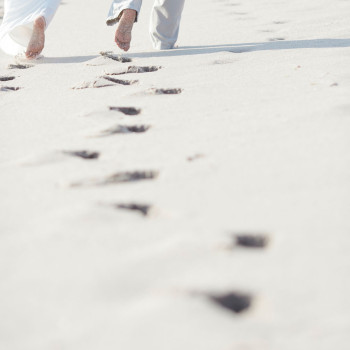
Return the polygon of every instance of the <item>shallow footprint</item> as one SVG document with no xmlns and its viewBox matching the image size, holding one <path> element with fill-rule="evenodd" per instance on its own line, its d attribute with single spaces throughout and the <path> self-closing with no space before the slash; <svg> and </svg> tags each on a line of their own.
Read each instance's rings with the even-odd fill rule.
<svg viewBox="0 0 350 350">
<path fill-rule="evenodd" d="M 34 65 L 26 64 L 10 64 L 8 67 L 8 69 L 26 69 L 34 67 Z"/>
<path fill-rule="evenodd" d="M 86 160 L 97 159 L 101 154 L 98 152 L 84 150 L 72 151 L 62 150 L 64 151 L 53 151 L 49 153 L 40 154 L 26 157 L 16 161 L 16 164 L 27 167 L 28 166 L 40 166 L 65 161 L 69 157 L 73 157 L 80 158 Z"/>
<path fill-rule="evenodd" d="M 158 177 L 159 173 L 158 171 L 135 171 L 131 172 L 122 172 L 116 173 L 106 177 L 94 179 L 89 179 L 76 182 L 73 182 L 68 185 L 70 187 L 78 187 L 101 186 L 125 183 L 135 182 L 145 180 L 150 180 L 154 179 Z"/>
<path fill-rule="evenodd" d="M 114 86 L 117 84 L 124 85 L 133 85 L 139 82 L 136 80 L 126 80 L 116 79 L 109 76 L 104 76 L 91 81 L 84 81 L 81 83 L 73 87 L 72 89 L 78 90 L 92 88 L 101 88 L 105 87 Z"/>
<path fill-rule="evenodd" d="M 180 88 L 172 88 L 168 89 L 158 88 L 152 88 L 148 90 L 151 93 L 157 95 L 161 95 L 165 94 L 166 95 L 179 94 L 184 90 Z"/>
<path fill-rule="evenodd" d="M 205 155 L 201 154 L 195 154 L 195 155 L 187 157 L 187 161 L 192 162 L 205 157 Z"/>
<path fill-rule="evenodd" d="M 116 134 L 120 134 L 139 133 L 143 133 L 150 129 L 150 126 L 146 125 L 129 125 L 131 126 L 125 125 L 117 125 L 117 126 L 109 128 L 105 130 L 99 132 L 94 135 L 89 136 L 92 137 L 101 137 L 110 136 Z"/>
<path fill-rule="evenodd" d="M 22 88 L 18 87 L 14 87 L 4 86 L 0 86 L 0 91 L 5 91 L 3 92 L 12 91 L 16 91 Z"/>
<path fill-rule="evenodd" d="M 132 107 L 118 107 L 110 106 L 109 109 L 111 111 L 117 111 L 123 113 L 125 115 L 129 115 L 133 116 L 138 115 L 141 113 L 141 109 L 139 109 Z"/>
<path fill-rule="evenodd" d="M 277 41 L 282 41 L 287 40 L 285 38 L 281 37 L 277 37 L 275 38 L 271 38 L 268 40 L 272 42 Z"/>
<path fill-rule="evenodd" d="M 92 88 L 100 88 L 112 86 L 116 85 L 112 83 L 103 78 L 101 78 L 91 81 L 84 81 L 77 85 L 73 87 L 72 88 L 72 89 L 77 90 Z"/>
<path fill-rule="evenodd" d="M 105 72 L 106 75 L 119 75 L 137 73 L 146 73 L 153 72 L 157 71 L 163 67 L 160 66 L 130 66 L 126 69 L 122 69 L 122 68 L 114 70 L 114 71 Z"/>
<path fill-rule="evenodd" d="M 97 159 L 99 158 L 100 154 L 99 152 L 95 152 L 91 151 L 82 150 L 80 151 L 62 151 L 62 153 L 67 155 L 77 157 L 88 160 Z"/>
<path fill-rule="evenodd" d="M 152 208 L 152 206 L 150 205 L 134 203 L 120 203 L 118 204 L 114 204 L 113 207 L 117 208 L 115 209 L 127 210 L 135 212 L 138 212 L 145 216 L 147 216 L 149 215 Z"/>
</svg>

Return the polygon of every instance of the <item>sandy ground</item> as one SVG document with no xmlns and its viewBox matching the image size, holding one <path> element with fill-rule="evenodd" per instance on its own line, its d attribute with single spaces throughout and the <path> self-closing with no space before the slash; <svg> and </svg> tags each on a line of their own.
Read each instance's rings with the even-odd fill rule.
<svg viewBox="0 0 350 350">
<path fill-rule="evenodd" d="M 14 76 L 15 80 L 0 82 L 2 87 L 21 87 L 16 91 L 0 91 L 0 348 L 8 350 L 94 350 L 98 349 L 203 350 L 348 350 L 350 345 L 350 224 L 348 218 L 350 210 L 350 102 L 350 0 L 298 0 L 195 0 L 187 1 L 177 51 L 152 52 L 147 30 L 152 1 L 146 1 L 135 29 L 132 50 L 124 56 L 133 59 L 128 64 L 99 56 L 100 51 L 118 51 L 113 42 L 114 28 L 103 26 L 110 0 L 65 0 L 47 33 L 46 56 L 27 69 L 7 69 L 16 61 L 0 53 L 0 76 Z M 238 314 L 218 304 L 211 297 L 237 292 L 251 297 L 251 306 Z M 270 244 L 264 248 L 246 248 L 235 245 L 235 234 L 267 235 Z M 138 83 L 122 85 L 98 77 L 127 70 L 129 66 L 162 67 L 159 71 L 109 76 Z M 140 108 L 140 115 L 127 115 L 108 108 L 112 106 Z M 63 152 L 84 151 L 100 153 L 97 159 L 84 159 Z M 151 179 L 123 183 L 134 170 Z M 130 204 L 149 206 L 148 215 L 124 208 Z M 183 89 L 176 95 L 156 95 L 154 89 Z M 81 89 L 71 88 L 98 85 L 102 82 L 113 86 Z M 138 133 L 123 133 L 131 126 L 139 126 Z"/>
</svg>

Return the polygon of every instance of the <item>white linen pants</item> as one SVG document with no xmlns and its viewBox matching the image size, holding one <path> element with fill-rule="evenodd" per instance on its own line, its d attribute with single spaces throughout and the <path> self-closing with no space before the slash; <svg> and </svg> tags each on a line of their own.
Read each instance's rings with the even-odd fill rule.
<svg viewBox="0 0 350 350">
<path fill-rule="evenodd" d="M 4 5 L 4 16 L 2 24 L 0 28 L 0 48 L 10 54 L 15 55 L 26 49 L 29 42 L 32 32 L 34 22 L 38 17 L 43 16 L 46 22 L 46 27 L 50 24 L 61 1 L 62 0 L 5 0 Z"/>
<path fill-rule="evenodd" d="M 183 9 L 185 0 L 155 0 L 152 12 L 150 26 L 150 34 L 152 42 L 154 48 L 159 50 L 164 49 L 169 49 L 173 48 L 177 40 L 179 31 L 181 16 Z M 111 6 L 106 22 L 108 25 L 112 25 L 118 22 L 121 16 L 121 12 L 126 9 L 132 9 L 136 11 L 138 16 L 142 5 L 142 0 L 114 0 Z"/>
</svg>

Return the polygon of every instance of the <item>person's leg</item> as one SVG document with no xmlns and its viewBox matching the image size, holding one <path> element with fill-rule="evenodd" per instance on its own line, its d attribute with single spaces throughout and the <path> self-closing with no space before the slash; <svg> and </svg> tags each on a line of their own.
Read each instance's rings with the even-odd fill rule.
<svg viewBox="0 0 350 350">
<path fill-rule="evenodd" d="M 130 47 L 132 29 L 135 21 L 136 23 L 138 14 L 140 11 L 142 3 L 142 0 L 114 0 L 111 7 L 106 21 L 107 25 L 113 25 L 118 22 L 118 26 L 115 35 L 115 41 L 120 48 L 125 51 L 128 51 Z"/>
<path fill-rule="evenodd" d="M 33 24 L 33 30 L 32 35 L 25 54 L 28 59 L 33 59 L 37 57 L 42 51 L 44 47 L 45 41 L 45 31 L 48 26 L 51 22 L 56 12 L 61 0 L 46 0 L 44 3 L 44 7 L 40 15 L 35 20 Z"/>
<path fill-rule="evenodd" d="M 40 54 L 44 46 L 45 38 L 45 31 L 52 19 L 59 5 L 61 0 L 5 0 L 4 5 L 5 12 L 3 21 L 0 28 L 0 46 L 2 50 L 11 55 L 16 55 L 23 52 L 23 48 L 26 48 L 26 56 L 31 59 L 34 58 Z"/>
<path fill-rule="evenodd" d="M 152 42 L 154 48 L 160 50 L 165 49 L 169 49 L 173 48 L 177 40 L 179 31 L 181 16 L 183 9 L 185 0 L 155 0 L 153 8 L 151 17 L 150 30 L 150 34 Z"/>
<path fill-rule="evenodd" d="M 40 15 L 34 22 L 33 26 L 33 30 L 31 38 L 26 50 L 25 54 L 28 59 L 33 59 L 37 57 L 42 51 L 44 47 L 45 41 L 45 37 L 46 21 L 44 17 Z"/>
</svg>

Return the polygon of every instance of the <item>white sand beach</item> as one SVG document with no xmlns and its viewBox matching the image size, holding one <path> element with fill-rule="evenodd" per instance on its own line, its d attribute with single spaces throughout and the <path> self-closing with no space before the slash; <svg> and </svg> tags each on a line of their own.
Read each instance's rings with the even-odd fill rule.
<svg viewBox="0 0 350 350">
<path fill-rule="evenodd" d="M 19 350 L 348 350 L 350 345 L 350 181 L 350 0 L 308 0 L 188 0 L 185 6 L 177 50 L 153 51 L 148 35 L 149 16 L 153 1 L 145 1 L 134 31 L 131 50 L 121 56 L 132 61 L 124 63 L 112 60 L 122 54 L 113 41 L 115 28 L 104 25 L 111 0 L 64 0 L 47 32 L 43 58 L 33 61 L 19 61 L 0 52 L 0 156 L 0 350 Z M 239 244 L 238 236 L 266 237 L 268 244 L 255 248 Z M 226 295 L 237 308 L 222 305 Z M 99 52 L 110 52 L 115 56 L 102 56 Z"/>
</svg>

